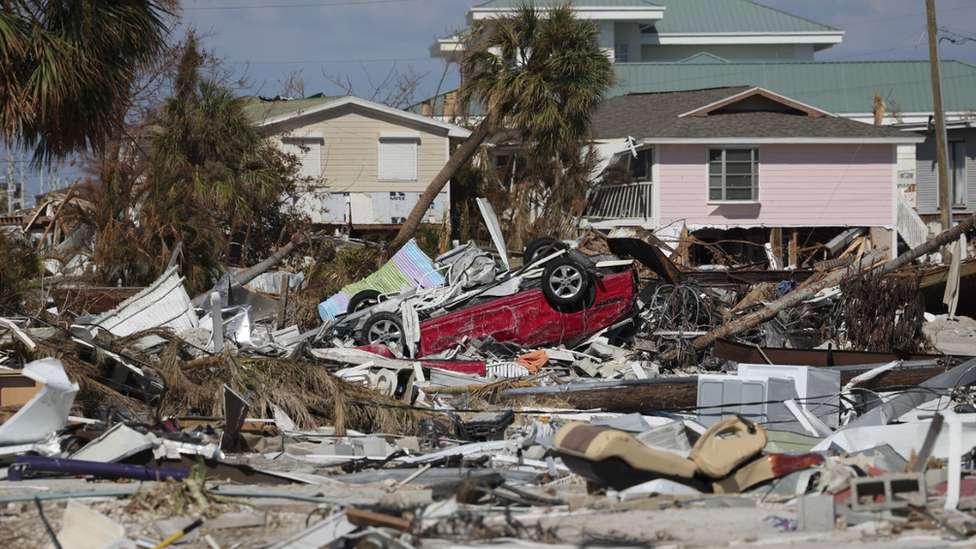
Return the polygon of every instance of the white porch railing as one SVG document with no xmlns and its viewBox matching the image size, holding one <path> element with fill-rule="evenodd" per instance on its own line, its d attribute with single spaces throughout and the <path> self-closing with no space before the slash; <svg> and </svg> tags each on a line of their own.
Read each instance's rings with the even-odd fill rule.
<svg viewBox="0 0 976 549">
<path fill-rule="evenodd" d="M 915 248 L 928 240 L 929 229 L 925 222 L 921 219 L 901 192 L 896 192 L 896 228 L 898 233 L 910 248 Z"/>
<path fill-rule="evenodd" d="M 646 220 L 653 217 L 652 199 L 653 193 L 653 183 L 649 182 L 628 184 L 610 185 L 601 186 L 597 189 L 586 213 L 588 218 L 617 219 L 642 219 Z"/>
</svg>

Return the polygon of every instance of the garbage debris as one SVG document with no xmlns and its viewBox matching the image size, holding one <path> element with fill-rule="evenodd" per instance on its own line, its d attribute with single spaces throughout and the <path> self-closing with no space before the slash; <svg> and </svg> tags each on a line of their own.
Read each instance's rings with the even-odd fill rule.
<svg viewBox="0 0 976 549">
<path fill-rule="evenodd" d="M 976 476 L 972 475 L 976 442 L 976 321 L 959 314 L 927 318 L 917 298 L 921 279 L 895 269 L 953 239 L 944 234 L 892 262 L 855 230 L 817 249 L 838 255 L 807 269 L 692 268 L 687 260 L 691 237 L 673 246 L 642 228 L 621 228 L 567 242 L 545 237 L 527 246 L 521 262 L 506 249 L 493 211 L 482 202 L 493 250 L 468 241 L 431 258 L 412 240 L 375 273 L 314 298 L 322 323 L 314 326 L 296 324 L 286 302 L 303 292 L 304 274 L 271 272 L 244 288 L 228 273 L 207 293 L 191 301 L 176 269 L 104 310 L 63 314 L 61 322 L 20 313 L 0 320 L 0 494 L 12 523 L 5 547 L 35 547 L 41 531 L 65 547 L 321 547 L 474 545 L 504 537 L 519 545 L 768 545 L 814 535 L 837 544 L 884 536 L 960 541 L 976 534 Z M 686 528 L 707 521 L 709 529 Z"/>
</svg>

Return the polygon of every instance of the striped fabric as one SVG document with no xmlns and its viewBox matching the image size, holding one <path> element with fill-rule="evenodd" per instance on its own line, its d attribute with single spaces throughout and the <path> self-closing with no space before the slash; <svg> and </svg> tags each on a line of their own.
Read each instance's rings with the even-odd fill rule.
<svg viewBox="0 0 976 549">
<path fill-rule="evenodd" d="M 410 239 L 383 267 L 361 281 L 346 286 L 339 292 L 318 305 L 318 311 L 323 321 L 334 320 L 339 313 L 345 312 L 352 297 L 362 290 L 373 289 L 381 293 L 387 293 L 400 291 L 407 287 L 419 286 L 423 288 L 427 288 L 444 285 L 446 281 L 442 273 L 436 271 L 433 262 L 417 245 L 414 239 Z"/>
</svg>

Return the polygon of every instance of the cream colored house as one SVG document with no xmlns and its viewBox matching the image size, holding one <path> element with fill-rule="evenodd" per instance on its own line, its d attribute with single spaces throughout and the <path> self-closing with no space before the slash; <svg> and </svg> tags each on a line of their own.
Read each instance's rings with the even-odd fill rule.
<svg viewBox="0 0 976 549">
<path fill-rule="evenodd" d="M 329 97 L 318 96 L 304 99 L 251 99 L 246 112 L 257 125 L 269 129 L 274 140 L 284 151 L 297 155 L 302 161 L 303 174 L 314 179 L 299 204 L 315 224 L 348 226 L 354 229 L 389 228 L 403 223 L 420 196 L 450 157 L 450 138 L 464 139 L 471 134 L 467 129 L 351 96 Z M 431 207 L 424 222 L 439 223 L 450 214 L 449 184 Z"/>
</svg>

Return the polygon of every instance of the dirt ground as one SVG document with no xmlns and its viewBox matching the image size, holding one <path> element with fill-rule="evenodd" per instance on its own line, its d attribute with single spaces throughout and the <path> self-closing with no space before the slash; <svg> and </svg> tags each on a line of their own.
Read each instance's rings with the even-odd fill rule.
<svg viewBox="0 0 976 549">
<path fill-rule="evenodd" d="M 933 321 L 927 322 L 923 325 L 923 330 L 938 350 L 946 354 L 969 356 L 976 356 L 976 320 L 963 316 L 959 316 L 949 319 L 948 315 L 938 315 Z"/>
<path fill-rule="evenodd" d="M 780 502 L 769 502 L 758 499 L 732 499 L 732 505 L 712 498 L 696 498 L 677 507 L 672 498 L 654 498 L 607 505 L 607 499 L 589 507 L 510 508 L 508 514 L 502 507 L 462 506 L 458 515 L 438 525 L 441 536 L 428 535 L 420 539 L 407 536 L 402 539 L 414 546 L 427 548 L 496 547 L 628 547 L 693 548 L 746 546 L 808 548 L 836 545 L 846 547 L 953 547 L 937 530 L 910 530 L 898 533 L 882 520 L 846 530 L 823 533 L 784 531 L 782 525 L 796 524 L 796 507 Z M 258 549 L 282 542 L 339 507 L 279 498 L 261 498 L 222 505 L 214 514 L 237 513 L 267 516 L 264 526 L 241 528 L 213 528 L 204 523 L 190 541 L 174 546 L 189 549 L 213 549 L 206 535 L 221 549 Z M 0 516 L 0 534 L 5 549 L 31 549 L 51 547 L 34 501 L 4 504 Z M 157 483 L 86 482 L 83 478 L 0 483 L 0 496 L 135 489 L 151 492 Z M 152 511 L 132 509 L 131 499 L 112 497 L 77 500 L 125 526 L 127 538 L 162 539 L 154 524 L 158 517 Z M 387 492 L 388 484 L 352 485 L 329 483 L 317 486 L 303 485 L 246 488 L 253 491 L 319 496 L 365 506 L 378 502 Z M 55 531 L 59 531 L 67 500 L 43 500 L 44 513 Z M 567 485 L 546 493 L 569 502 L 586 498 L 583 485 Z M 497 533 L 512 532 L 513 523 L 519 523 L 517 537 L 484 539 Z M 246 487 L 222 485 L 219 489 L 243 489 Z M 361 542 L 357 547 L 375 547 Z"/>
</svg>

